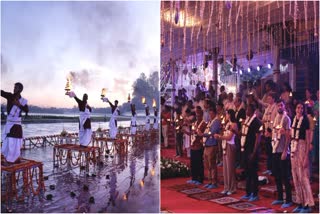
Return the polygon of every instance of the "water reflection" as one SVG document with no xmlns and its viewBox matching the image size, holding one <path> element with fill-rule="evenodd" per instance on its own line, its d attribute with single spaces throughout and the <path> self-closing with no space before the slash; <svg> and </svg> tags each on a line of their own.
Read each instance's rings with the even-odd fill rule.
<svg viewBox="0 0 320 214">
<path fill-rule="evenodd" d="M 109 157 L 104 159 L 104 164 L 96 169 L 95 177 L 91 174 L 85 175 L 80 174 L 79 167 L 74 167 L 68 171 L 66 166 L 58 169 L 53 169 L 52 152 L 52 147 L 49 147 L 23 151 L 23 156 L 27 158 L 36 160 L 44 163 L 44 175 L 50 177 L 45 182 L 46 191 L 44 195 L 52 194 L 52 200 L 45 199 L 41 201 L 36 197 L 23 203 L 15 204 L 13 208 L 15 212 L 118 212 L 159 212 L 159 150 L 159 144 L 148 142 L 144 143 L 141 142 L 128 145 L 128 153 L 115 153 L 113 158 Z M 1 204 L 1 212 L 5 211 L 5 205 Z M 50 185 L 54 185 L 56 189 L 50 189 Z M 144 183 L 142 188 L 140 181 Z M 152 170 L 154 170 L 155 177 Z"/>
</svg>

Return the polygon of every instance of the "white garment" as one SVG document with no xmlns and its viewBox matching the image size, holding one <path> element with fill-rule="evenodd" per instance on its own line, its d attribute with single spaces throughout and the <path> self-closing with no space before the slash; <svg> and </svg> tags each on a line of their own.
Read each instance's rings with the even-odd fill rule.
<svg viewBox="0 0 320 214">
<path fill-rule="evenodd" d="M 190 148 L 190 143 L 191 139 L 190 135 L 186 134 L 183 134 L 183 148 L 187 149 Z M 185 126 L 184 125 L 183 129 L 188 132 L 190 132 L 190 128 Z"/>
<path fill-rule="evenodd" d="M 230 140 L 226 141 L 228 144 L 234 145 L 235 143 L 235 135 L 233 132 L 232 137 Z M 228 136 L 230 134 L 231 130 L 227 130 L 226 133 Z"/>
<path fill-rule="evenodd" d="M 84 112 L 80 112 L 79 120 L 80 120 L 79 138 L 79 141 L 80 145 L 87 146 L 88 146 L 91 141 L 92 135 L 92 130 L 90 129 L 84 129 L 84 124 L 86 121 L 86 120 L 90 118 L 90 112 L 88 108 L 87 109 L 86 107 Z"/>
<path fill-rule="evenodd" d="M 159 124 L 158 117 L 155 117 L 155 122 L 153 124 L 153 129 L 158 129 L 159 128 Z"/>
<path fill-rule="evenodd" d="M 110 133 L 110 137 L 114 139 L 115 137 L 116 139 L 117 132 L 118 130 L 116 125 L 116 121 L 118 114 L 118 106 L 114 111 L 112 115 L 111 116 L 109 123 Z"/>
<path fill-rule="evenodd" d="M 14 162 L 20 157 L 20 153 L 21 147 L 23 144 L 23 138 L 19 138 L 7 137 L 7 134 L 10 133 L 11 128 L 15 125 L 20 125 L 21 127 L 21 119 L 20 114 L 21 110 L 18 106 L 14 105 L 11 109 L 9 114 L 7 117 L 6 126 L 5 124 L 4 130 L 2 134 L 2 140 L 3 144 L 1 150 L 1 152 L 4 156 L 6 160 L 10 162 Z M 27 100 L 21 97 L 19 100 L 20 104 L 24 107 L 27 103 Z"/>
<path fill-rule="evenodd" d="M 135 115 L 131 117 L 131 123 L 130 127 L 131 125 L 130 132 L 131 134 L 135 135 L 136 133 L 137 128 L 136 119 L 136 115 Z"/>
<path fill-rule="evenodd" d="M 145 121 L 145 131 L 149 131 L 150 129 L 150 119 L 149 115 L 147 115 Z"/>
</svg>

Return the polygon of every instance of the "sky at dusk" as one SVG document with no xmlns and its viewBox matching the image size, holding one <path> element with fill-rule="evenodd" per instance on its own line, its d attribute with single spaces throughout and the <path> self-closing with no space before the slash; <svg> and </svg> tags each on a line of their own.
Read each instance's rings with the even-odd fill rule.
<svg viewBox="0 0 320 214">
<path fill-rule="evenodd" d="M 107 105 L 100 100 L 101 88 L 107 88 L 107 97 L 113 100 L 118 99 L 120 103 L 126 102 L 128 94 L 132 92 L 132 84 L 143 71 L 147 76 L 154 71 L 159 71 L 160 65 L 160 2 L 71 2 L 1 2 L 1 89 L 12 92 L 14 83 L 19 82 L 23 83 L 25 90 L 21 93 L 28 101 L 29 105 L 36 105 L 44 107 L 71 107 L 75 106 L 75 101 L 66 96 L 64 90 L 67 75 L 72 71 L 74 75 L 73 88 L 78 97 L 82 97 L 83 93 L 87 93 L 89 97 L 88 103 L 95 107 L 103 107 Z M 1 103 L 5 103 L 5 99 L 1 98 Z"/>
</svg>

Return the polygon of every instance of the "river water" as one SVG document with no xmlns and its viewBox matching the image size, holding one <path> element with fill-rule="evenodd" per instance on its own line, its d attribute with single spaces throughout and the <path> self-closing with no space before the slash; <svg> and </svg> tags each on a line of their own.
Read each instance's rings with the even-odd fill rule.
<svg viewBox="0 0 320 214">
<path fill-rule="evenodd" d="M 52 213 L 55 212 L 92 212 L 96 213 L 103 212 L 159 212 L 159 159 L 160 153 L 159 142 L 148 142 L 142 142 L 130 143 L 128 147 L 128 152 L 124 154 L 113 154 L 103 160 L 103 166 L 96 167 L 94 171 L 90 168 L 89 176 L 80 171 L 79 167 L 75 167 L 71 169 L 66 167 L 56 168 L 53 167 L 53 147 L 38 148 L 22 151 L 22 157 L 38 161 L 43 162 L 44 172 L 44 176 L 48 176 L 49 179 L 45 181 L 46 190 L 43 196 L 52 195 L 52 200 L 46 200 L 46 197 L 40 201 L 38 196 L 30 198 L 24 202 L 13 203 L 13 212 L 35 212 L 39 213 L 46 212 Z M 69 132 L 78 132 L 78 123 L 52 123 L 50 124 L 29 124 L 23 125 L 24 137 L 58 134 L 64 128 Z M 108 128 L 108 123 L 103 122 L 99 123 L 92 123 L 92 130 L 96 130 L 99 127 L 103 128 Z M 130 121 L 120 121 L 119 125 L 124 126 L 128 126 Z M 5 203 L 1 203 L 1 212 L 6 212 Z M 89 197 L 94 197 L 95 203 L 89 203 Z M 88 186 L 88 192 L 83 189 L 84 185 Z M 55 185 L 55 189 L 51 190 L 49 185 Z M 71 192 L 75 193 L 75 197 L 70 196 Z M 96 176 L 92 176 L 93 171 Z"/>
</svg>

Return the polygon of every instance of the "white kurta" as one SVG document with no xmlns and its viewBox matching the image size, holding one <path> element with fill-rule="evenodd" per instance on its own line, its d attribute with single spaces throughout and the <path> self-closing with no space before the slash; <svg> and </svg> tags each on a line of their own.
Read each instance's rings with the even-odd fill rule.
<svg viewBox="0 0 320 214">
<path fill-rule="evenodd" d="M 149 131 L 150 129 L 150 119 L 149 115 L 147 115 L 145 121 L 145 131 Z"/>
<path fill-rule="evenodd" d="M 131 123 L 130 128 L 131 126 L 130 133 L 134 135 L 135 134 L 136 134 L 137 125 L 136 122 L 136 115 L 135 115 L 131 117 Z"/>
<path fill-rule="evenodd" d="M 117 107 L 112 114 L 109 122 L 110 133 L 110 137 L 114 139 L 115 137 L 116 139 L 117 132 L 118 130 L 116 125 L 116 121 L 118 114 L 118 107 Z"/>
<path fill-rule="evenodd" d="M 8 116 L 7 115 L 7 119 L 2 136 L 2 140 L 3 144 L 1 150 L 1 152 L 4 156 L 6 160 L 10 162 L 14 162 L 20 157 L 21 151 L 21 147 L 23 144 L 23 138 L 19 138 L 7 137 L 7 134 L 10 133 L 10 129 L 15 125 L 21 125 L 21 119 L 20 114 L 21 110 L 18 106 L 14 105 L 11 109 L 11 110 Z M 27 104 L 27 100 L 21 97 L 19 101 L 22 106 L 24 106 Z"/>
<path fill-rule="evenodd" d="M 159 127 L 159 122 L 158 117 L 155 117 L 155 122 L 153 124 L 153 129 L 158 129 Z"/>
<path fill-rule="evenodd" d="M 84 129 L 84 124 L 86 120 L 90 118 L 90 112 L 88 108 L 85 108 L 85 112 L 80 112 L 79 120 L 80 120 L 79 138 L 79 141 L 80 145 L 84 146 L 88 146 L 91 141 L 92 135 L 92 130 L 90 129 Z"/>
</svg>

